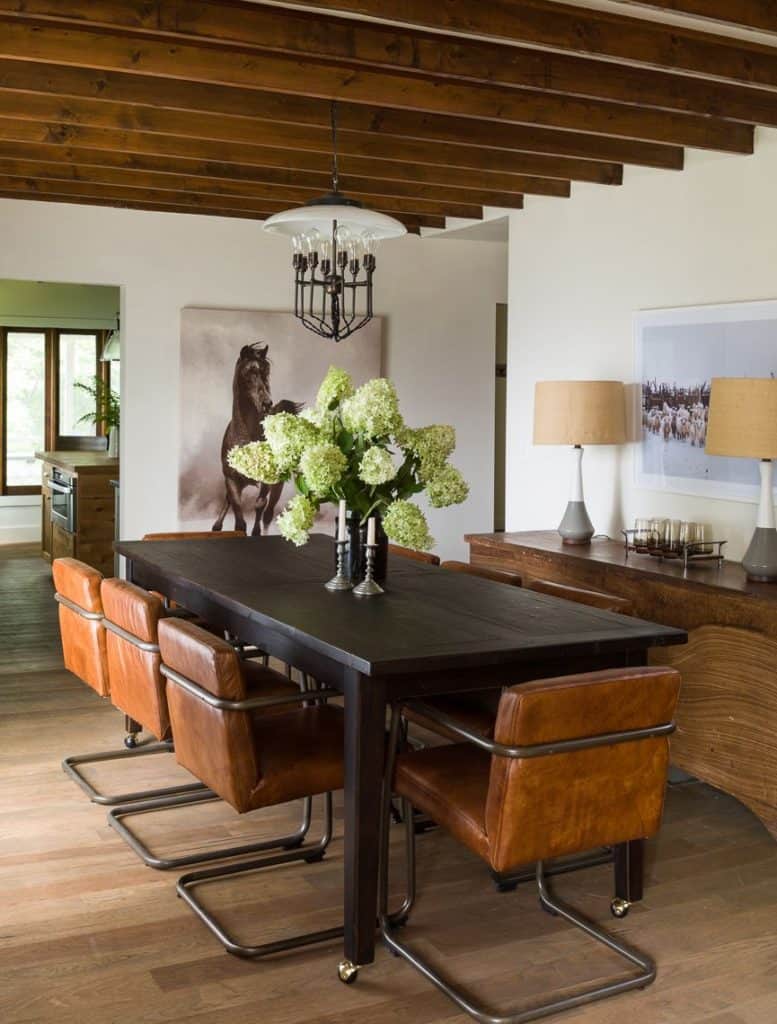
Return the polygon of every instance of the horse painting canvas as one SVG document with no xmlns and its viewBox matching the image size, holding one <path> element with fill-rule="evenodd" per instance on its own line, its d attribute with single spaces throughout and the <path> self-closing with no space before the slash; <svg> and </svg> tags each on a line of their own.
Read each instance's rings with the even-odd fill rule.
<svg viewBox="0 0 777 1024">
<path fill-rule="evenodd" d="M 259 485 L 230 468 L 225 457 L 232 447 L 264 438 L 263 423 L 266 416 L 281 411 L 297 412 L 314 402 L 319 383 L 331 364 L 348 369 L 357 384 L 381 374 L 381 318 L 376 319 L 337 347 L 305 330 L 291 313 L 215 309 L 185 308 L 181 315 L 180 369 L 179 521 L 188 529 L 241 530 L 254 535 L 274 533 L 274 521 L 294 491 L 292 485 Z M 333 510 L 323 509 L 317 529 L 328 530 L 334 517 Z"/>
</svg>

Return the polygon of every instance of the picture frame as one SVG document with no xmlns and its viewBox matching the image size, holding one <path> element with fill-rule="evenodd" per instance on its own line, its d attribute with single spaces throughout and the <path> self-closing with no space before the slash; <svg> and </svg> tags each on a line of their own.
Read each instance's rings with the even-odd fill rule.
<svg viewBox="0 0 777 1024">
<path fill-rule="evenodd" d="M 704 448 L 709 410 L 710 389 L 713 377 L 768 377 L 777 375 L 777 300 L 767 300 L 640 311 L 634 315 L 634 340 L 636 381 L 634 417 L 636 446 L 634 461 L 635 485 L 640 488 L 728 500 L 758 503 L 760 490 L 757 461 L 706 455 Z"/>
</svg>

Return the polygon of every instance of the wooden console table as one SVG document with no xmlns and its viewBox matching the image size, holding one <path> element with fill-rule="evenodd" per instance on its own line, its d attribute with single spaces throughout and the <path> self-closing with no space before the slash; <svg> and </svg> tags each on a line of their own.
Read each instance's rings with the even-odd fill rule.
<svg viewBox="0 0 777 1024">
<path fill-rule="evenodd" d="M 630 553 L 627 560 L 622 542 L 595 539 L 590 546 L 566 546 L 555 531 L 469 535 L 470 560 L 475 564 L 518 571 L 525 579 L 538 578 L 606 591 L 632 600 L 637 616 L 689 631 L 688 646 L 652 650 L 650 662 L 674 665 L 683 675 L 677 732 L 672 739 L 672 761 L 678 766 L 747 804 L 777 839 L 777 585 L 748 582 L 740 563 L 702 563 L 685 570 L 679 562 Z"/>
</svg>

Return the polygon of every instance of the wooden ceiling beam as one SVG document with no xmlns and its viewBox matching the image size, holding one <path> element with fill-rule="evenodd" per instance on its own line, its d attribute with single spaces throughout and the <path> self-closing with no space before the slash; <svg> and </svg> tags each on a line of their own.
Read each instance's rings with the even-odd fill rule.
<svg viewBox="0 0 777 1024">
<path fill-rule="evenodd" d="M 113 166 L 142 167 L 152 170 L 176 170 L 182 173 L 199 173 L 214 177 L 229 177 L 259 180 L 260 174 L 290 172 L 308 177 L 326 188 L 331 180 L 331 159 L 329 155 L 296 150 L 220 143 L 147 133 L 114 131 L 42 122 L 25 121 L 0 117 L 0 146 L 12 156 L 22 156 L 25 151 L 40 154 L 29 158 L 70 160 L 75 153 L 74 163 L 102 162 Z M 499 192 L 522 192 L 524 183 L 536 177 L 583 180 L 612 185 L 622 183 L 621 166 L 575 161 L 528 155 L 527 171 L 530 176 L 472 169 L 345 156 L 339 158 L 342 185 L 347 189 L 350 178 L 372 178 L 390 181 Z"/>
<path fill-rule="evenodd" d="M 312 172 L 291 167 L 279 168 L 249 167 L 222 163 L 133 154 L 117 151 L 0 141 L 0 161 L 35 161 L 43 163 L 65 163 L 85 167 L 102 167 L 127 172 L 140 171 L 169 176 L 174 179 L 202 179 L 206 182 L 239 183 L 248 188 L 252 185 L 276 185 L 310 190 L 310 198 L 330 190 L 331 179 L 327 170 Z M 402 180 L 388 180 L 350 176 L 341 165 L 340 182 L 348 193 L 373 197 L 386 196 L 434 199 L 440 202 L 467 203 L 508 208 L 522 206 L 522 190 L 515 186 L 508 191 L 488 190 L 482 179 L 479 187 L 452 188 L 438 183 L 428 184 Z M 556 179 L 521 178 L 511 182 L 513 186 L 522 182 L 527 191 L 538 190 L 532 193 L 568 197 L 570 193 L 569 183 Z M 367 202 L 374 205 L 375 198 Z"/>
<path fill-rule="evenodd" d="M 97 165 L 84 166 L 60 162 L 52 163 L 3 159 L 0 163 L 0 176 L 34 180 L 63 181 L 120 188 L 141 189 L 156 193 L 191 194 L 219 198 L 218 205 L 228 208 L 244 202 L 254 209 L 278 211 L 303 204 L 321 192 L 317 189 L 237 181 L 229 181 L 135 170 L 118 169 Z M 482 219 L 482 204 L 467 202 L 455 202 L 429 198 L 368 195 L 353 191 L 349 193 L 350 197 L 368 204 L 372 208 L 394 216 L 448 216 L 469 219 Z M 521 207 L 521 196 L 505 197 L 517 209 Z"/>
<path fill-rule="evenodd" d="M 261 215 L 257 213 L 206 207 L 191 207 L 183 205 L 122 200 L 88 196 L 74 196 L 51 194 L 31 194 L 27 188 L 20 191 L 14 190 L 0 190 L 0 199 L 23 200 L 125 209 L 230 218 L 244 219 L 256 222 L 267 219 L 271 214 Z M 430 218 L 422 225 L 409 219 L 405 219 L 405 226 L 409 234 L 419 235 L 421 227 L 440 229 L 445 227 L 445 220 Z"/>
<path fill-rule="evenodd" d="M 502 0 L 486 3 L 481 0 L 453 0 L 435 5 L 425 0 L 284 0 L 288 5 L 326 9 L 328 13 L 359 14 L 405 25 L 511 41 L 594 57 L 603 57 L 660 69 L 773 88 L 777 85 L 777 55 L 772 47 L 633 17 L 559 3 L 554 0 Z M 712 0 L 714 7 L 736 6 L 738 0 Z M 698 0 L 699 5 L 710 7 L 706 0 Z"/>
<path fill-rule="evenodd" d="M 266 219 L 285 206 L 281 203 L 257 201 L 252 203 L 243 198 L 213 196 L 205 194 L 180 192 L 59 179 L 48 179 L 40 177 L 19 177 L 0 174 L 0 194 L 14 193 L 14 198 L 25 198 L 32 199 L 65 196 L 74 202 L 87 202 L 91 199 L 101 199 L 109 201 L 111 205 L 133 205 L 138 204 L 175 207 L 190 212 L 205 210 L 212 213 L 217 210 L 250 216 L 256 219 Z M 445 226 L 444 216 L 391 214 L 410 228 L 426 227 L 441 228 Z"/>
<path fill-rule="evenodd" d="M 773 0 L 620 0 L 626 5 L 646 8 L 699 17 L 720 23 L 737 25 L 754 30 L 777 33 L 777 8 Z"/>
<path fill-rule="evenodd" d="M 611 100 L 639 106 L 715 116 L 777 127 L 777 93 L 592 59 L 473 39 L 463 39 L 384 24 L 330 17 L 250 3 L 225 3 L 214 0 L 158 0 L 153 5 L 144 0 L 93 0 L 86 2 L 54 0 L 0 0 L 0 13 L 23 17 L 46 17 L 63 26 L 69 23 L 149 32 L 157 37 L 161 31 L 175 40 L 205 41 L 324 59 L 331 59 L 408 72 L 568 95 L 589 99 Z"/>
<path fill-rule="evenodd" d="M 327 101 L 238 88 L 228 88 L 78 68 L 0 59 L 0 116 L 161 133 L 230 142 L 304 149 L 331 154 L 330 105 Z M 574 132 L 345 103 L 338 104 L 338 149 L 343 154 L 522 173 L 520 154 L 528 153 L 577 159 L 639 164 L 664 169 L 682 169 L 684 152 L 681 147 Z"/>
<path fill-rule="evenodd" d="M 0 173 L 18 176 L 37 176 L 133 185 L 212 194 L 269 198 L 291 205 L 307 202 L 329 190 L 327 179 L 318 180 L 305 173 L 274 169 L 235 176 L 227 173 L 208 173 L 209 168 L 201 167 L 194 172 L 189 167 L 171 166 L 170 161 L 136 157 L 129 163 L 121 159 L 110 161 L 103 152 L 78 149 L 52 152 L 51 147 L 37 146 L 34 153 L 17 146 L 10 152 L 8 144 L 0 143 Z M 456 210 L 455 216 L 478 217 L 477 207 L 488 206 L 519 209 L 523 206 L 523 194 L 445 188 L 444 186 L 350 178 L 348 195 L 371 207 L 395 204 L 400 212 L 433 212 Z M 569 195 L 568 182 L 550 181 L 556 192 L 537 193 L 565 197 Z"/>
<path fill-rule="evenodd" d="M 419 74 L 402 74 L 369 68 L 235 48 L 165 42 L 152 37 L 85 27 L 65 28 L 51 22 L 29 22 L 6 16 L 0 19 L 0 56 L 42 63 L 64 64 L 183 80 L 264 90 L 371 105 L 384 104 L 401 109 L 574 130 L 583 125 L 592 133 L 746 154 L 753 151 L 753 131 L 750 126 L 709 117 L 660 111 L 612 103 L 430 78 Z"/>
</svg>

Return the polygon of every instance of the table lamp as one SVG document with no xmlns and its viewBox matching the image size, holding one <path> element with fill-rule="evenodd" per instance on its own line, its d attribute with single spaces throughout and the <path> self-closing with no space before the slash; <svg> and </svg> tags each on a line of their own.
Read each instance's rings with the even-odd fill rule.
<svg viewBox="0 0 777 1024">
<path fill-rule="evenodd" d="M 584 503 L 582 475 L 583 445 L 617 445 L 625 442 L 626 436 L 624 386 L 620 381 L 547 381 L 536 383 L 535 395 L 534 444 L 570 445 L 574 446 L 574 468 L 570 499 L 558 530 L 565 544 L 588 544 L 595 533 Z"/>
<path fill-rule="evenodd" d="M 751 542 L 742 562 L 749 579 L 767 582 L 777 582 L 777 535 L 773 491 L 773 459 L 777 458 L 777 380 L 760 378 L 714 378 L 712 382 L 706 454 L 760 459 L 761 486 L 757 525 Z"/>
</svg>

